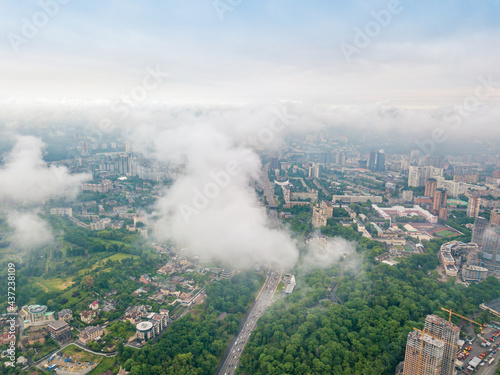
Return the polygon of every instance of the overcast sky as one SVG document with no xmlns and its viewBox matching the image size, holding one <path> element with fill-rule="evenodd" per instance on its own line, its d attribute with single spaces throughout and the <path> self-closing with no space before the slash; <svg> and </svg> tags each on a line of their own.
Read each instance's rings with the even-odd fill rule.
<svg viewBox="0 0 500 375">
<path fill-rule="evenodd" d="M 500 81 L 500 3 L 496 1 L 445 0 L 393 1 L 272 0 L 116 1 L 76 0 L 54 7 L 54 0 L 34 1 L 3 1 L 0 6 L 0 101 L 7 102 L 39 99 L 112 100 L 132 91 L 147 74 L 146 67 L 158 68 L 169 74 L 156 89 L 148 93 L 147 100 L 174 103 L 244 103 L 289 99 L 341 105 L 365 105 L 385 101 L 404 106 L 437 106 L 460 102 L 480 84 L 479 77 L 493 76 Z M 368 29 L 372 36 L 361 44 L 355 42 L 356 30 Z M 388 22 L 374 20 L 379 13 L 391 12 Z M 341 46 L 358 48 L 347 59 Z M 500 98 L 498 91 L 487 99 L 494 104 Z M 34 31 L 25 25 L 27 21 L 35 25 L 36 35 L 29 35 Z M 52 4 L 47 12 L 43 10 L 42 3 Z M 52 13 L 46 17 L 39 12 Z"/>
</svg>

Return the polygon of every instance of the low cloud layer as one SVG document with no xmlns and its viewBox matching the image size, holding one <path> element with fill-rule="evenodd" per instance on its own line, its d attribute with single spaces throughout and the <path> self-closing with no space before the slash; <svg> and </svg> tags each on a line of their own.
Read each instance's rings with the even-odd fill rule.
<svg viewBox="0 0 500 375">
<path fill-rule="evenodd" d="M 14 233 L 11 238 L 11 242 L 16 248 L 26 250 L 36 247 L 42 246 L 50 243 L 54 240 L 51 230 L 46 222 L 33 212 L 9 212 L 7 219 L 9 226 L 13 229 Z"/>
<path fill-rule="evenodd" d="M 32 208 L 34 204 L 38 204 L 51 197 L 62 197 L 73 198 L 77 194 L 82 182 L 91 178 L 89 174 L 70 174 L 67 168 L 62 166 L 48 165 L 43 159 L 43 151 L 45 144 L 38 138 L 30 136 L 18 136 L 14 146 L 5 158 L 5 163 L 0 169 L 0 201 L 8 202 L 10 206 L 17 206 L 25 211 L 8 211 L 7 216 L 9 225 L 13 231 L 11 239 L 13 245 L 20 249 L 28 249 L 45 245 L 53 241 L 53 236 L 49 227 L 38 215 L 37 211 Z"/>
<path fill-rule="evenodd" d="M 42 201 L 52 196 L 63 197 L 74 197 L 77 193 L 81 183 L 91 178 L 89 174 L 82 174 L 74 175 L 70 174 L 66 167 L 60 166 L 49 165 L 43 160 L 42 153 L 45 146 L 41 139 L 30 136 L 19 136 L 15 145 L 5 159 L 5 163 L 0 169 L 0 200 L 7 200 L 19 203 L 34 203 Z"/>
<path fill-rule="evenodd" d="M 156 207 L 158 217 L 155 223 L 155 234 L 161 240 L 169 240 L 193 255 L 214 259 L 239 268 L 250 268 L 256 263 L 271 263 L 290 267 L 294 265 L 299 255 L 294 242 L 287 233 L 271 229 L 265 207 L 259 205 L 253 184 L 259 181 L 262 167 L 259 158 L 250 148 L 235 143 L 235 139 L 209 123 L 195 123 L 171 128 L 156 126 L 144 127 L 134 132 L 131 137 L 134 141 L 134 148 L 164 162 L 182 163 L 185 171 L 160 198 Z"/>
<path fill-rule="evenodd" d="M 307 270 L 319 268 L 327 268 L 332 266 L 343 258 L 351 255 L 355 253 L 355 243 L 346 240 L 340 237 L 327 238 L 317 234 L 307 242 L 307 251 L 304 255 L 301 264 L 301 268 L 307 271 Z"/>
</svg>

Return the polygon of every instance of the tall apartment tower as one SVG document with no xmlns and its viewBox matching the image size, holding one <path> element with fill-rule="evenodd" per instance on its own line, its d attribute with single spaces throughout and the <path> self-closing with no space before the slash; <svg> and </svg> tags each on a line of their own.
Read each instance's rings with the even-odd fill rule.
<svg viewBox="0 0 500 375">
<path fill-rule="evenodd" d="M 448 194 L 446 189 L 437 189 L 434 196 L 433 203 L 433 213 L 439 216 L 439 218 L 443 220 L 447 220 L 447 213 L 448 215 L 447 204 Z"/>
<path fill-rule="evenodd" d="M 481 199 L 478 195 L 473 195 L 469 197 L 469 200 L 467 210 L 467 216 L 472 217 L 478 217 L 480 212 Z"/>
<path fill-rule="evenodd" d="M 482 260 L 481 266 L 486 267 L 490 274 L 500 275 L 500 235 L 490 228 L 490 229 L 485 230 L 481 247 L 480 259 Z"/>
<path fill-rule="evenodd" d="M 377 153 L 376 170 L 380 172 L 386 171 L 385 170 L 385 151 L 383 150 L 379 150 Z"/>
<path fill-rule="evenodd" d="M 425 193 L 423 194 L 427 197 L 429 197 L 432 199 L 434 198 L 437 188 L 437 180 L 432 178 L 433 179 L 428 179 L 426 182 L 425 189 Z"/>
<path fill-rule="evenodd" d="M 490 220 L 490 224 L 494 226 L 500 226 L 500 209 L 494 209 L 492 210 L 491 211 Z"/>
<path fill-rule="evenodd" d="M 442 372 L 442 367 L 445 343 L 444 342 L 425 334 L 415 331 L 409 333 L 407 341 L 403 371 L 403 375 L 440 375 Z"/>
<path fill-rule="evenodd" d="M 488 225 L 488 220 L 483 217 L 479 216 L 475 217 L 474 226 L 472 233 L 472 237 L 471 242 L 475 243 L 480 247 L 482 246 L 484 234 L 485 230 L 488 228 L 489 224 Z"/>
<path fill-rule="evenodd" d="M 370 153 L 368 165 L 368 169 L 372 171 L 375 171 L 376 169 L 376 164 L 377 154 L 373 149 Z"/>
<path fill-rule="evenodd" d="M 454 324 L 436 315 L 428 315 L 426 318 L 424 331 L 433 337 L 440 340 L 444 343 L 444 349 L 440 375 L 455 375 L 455 361 L 457 353 L 457 345 L 459 338 L 460 328 Z"/>
</svg>

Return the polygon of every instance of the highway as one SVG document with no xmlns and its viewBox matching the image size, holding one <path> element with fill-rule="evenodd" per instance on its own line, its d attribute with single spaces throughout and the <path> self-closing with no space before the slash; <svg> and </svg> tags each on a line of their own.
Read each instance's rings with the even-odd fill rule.
<svg viewBox="0 0 500 375">
<path fill-rule="evenodd" d="M 258 319 L 262 316 L 272 300 L 282 276 L 283 271 L 276 268 L 272 268 L 268 271 L 266 280 L 253 305 L 243 322 L 238 333 L 231 343 L 221 363 L 216 371 L 216 375 L 231 375 L 235 374 L 235 370 L 239 364 L 239 359 L 249 338 L 252 331 L 256 327 Z M 268 204 L 275 204 L 273 188 L 268 178 L 268 173 L 269 163 L 263 167 L 263 184 L 264 192 L 266 196 Z M 276 210 L 270 208 L 269 213 L 272 228 L 279 229 L 279 223 Z"/>
<path fill-rule="evenodd" d="M 221 375 L 231 375 L 235 374 L 235 370 L 239 363 L 239 359 L 252 331 L 257 326 L 257 321 L 263 314 L 270 303 L 276 290 L 281 278 L 281 272 L 271 269 L 268 272 L 266 281 L 249 313 L 243 323 L 239 332 L 233 340 L 227 353 L 223 363 L 216 374 Z"/>
</svg>

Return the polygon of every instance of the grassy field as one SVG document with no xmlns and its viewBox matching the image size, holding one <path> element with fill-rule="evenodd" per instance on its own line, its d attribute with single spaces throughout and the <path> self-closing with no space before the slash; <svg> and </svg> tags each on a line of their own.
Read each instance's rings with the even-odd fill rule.
<svg viewBox="0 0 500 375">
<path fill-rule="evenodd" d="M 91 375 L 97 375 L 101 373 L 103 373 L 109 369 L 112 369 L 114 364 L 115 364 L 115 358 L 113 357 L 104 357 L 101 361 L 99 365 L 92 371 L 88 374 Z"/>
<path fill-rule="evenodd" d="M 444 238 L 457 236 L 458 234 L 455 232 L 448 230 L 443 230 L 441 231 L 435 232 L 434 235 L 437 236 Z"/>
<path fill-rule="evenodd" d="M 69 287 L 73 285 L 73 283 L 72 278 L 60 279 L 62 278 L 44 279 L 43 279 L 39 277 L 31 277 L 32 281 L 43 288 L 44 288 L 45 292 L 54 291 L 59 291 L 64 290 Z"/>
<path fill-rule="evenodd" d="M 82 275 L 89 271 L 91 271 L 98 267 L 99 267 L 106 264 L 106 262 L 110 260 L 115 261 L 120 261 L 120 262 L 124 259 L 132 258 L 135 259 L 139 258 L 139 256 L 130 254 L 122 253 L 116 253 L 101 260 L 97 262 L 90 268 L 85 268 L 81 269 L 78 271 L 78 275 Z"/>
<path fill-rule="evenodd" d="M 34 361 L 36 361 L 57 349 L 58 349 L 59 346 L 55 344 L 53 345 L 46 343 L 43 347 L 39 348 L 38 354 L 34 354 L 34 350 L 33 349 L 29 349 L 29 351 L 28 351 L 31 355 Z"/>
<path fill-rule="evenodd" d="M 62 350 L 63 354 L 66 356 L 70 356 L 75 359 L 82 362 L 93 362 L 97 361 L 100 357 L 87 352 L 81 349 L 75 345 L 69 345 L 69 346 Z M 73 362 L 75 362 L 74 359 Z"/>
<path fill-rule="evenodd" d="M 279 294 L 283 291 L 284 285 L 284 284 L 281 280 L 280 283 L 279 283 L 277 288 L 275 292 L 275 295 L 281 295 Z"/>
<path fill-rule="evenodd" d="M 130 254 L 121 253 L 117 253 L 113 255 L 104 259 L 104 261 L 112 260 L 113 261 L 121 261 L 124 259 L 131 258 L 135 259 L 139 258 L 139 256 Z"/>
</svg>

